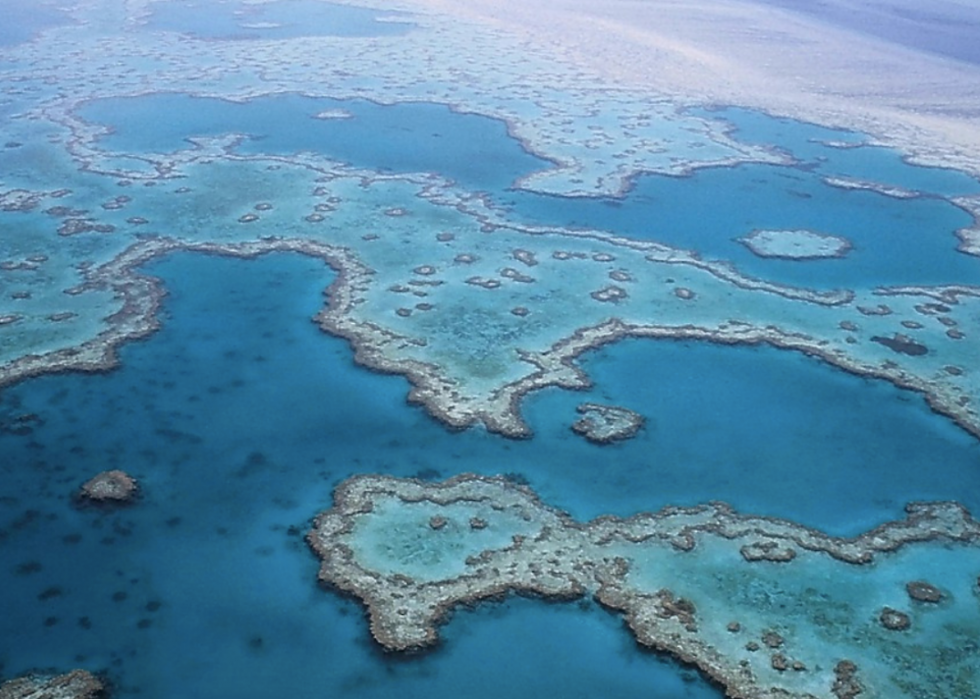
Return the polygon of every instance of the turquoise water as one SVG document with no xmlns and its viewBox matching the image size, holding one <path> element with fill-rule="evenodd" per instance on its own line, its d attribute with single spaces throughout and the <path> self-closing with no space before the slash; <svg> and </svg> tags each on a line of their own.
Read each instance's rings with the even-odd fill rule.
<svg viewBox="0 0 980 699">
<path fill-rule="evenodd" d="M 384 106 L 363 100 L 336 100 L 288 94 L 260 98 L 238 103 L 177 93 L 97 100 L 82 105 L 78 115 L 91 122 L 109 125 L 114 130 L 99 141 L 102 148 L 138 153 L 173 152 L 189 146 L 185 138 L 236 132 L 250 135 L 237 150 L 247 153 L 290 154 L 307 150 L 364 168 L 386 172 L 437 172 L 468 189 L 486 191 L 516 221 L 577 228 L 593 228 L 699 251 L 706 258 L 731 261 L 746 274 L 787 284 L 823 288 L 913 284 L 980 284 L 980 268 L 974 258 L 956 252 L 955 230 L 971 224 L 970 216 L 941 197 L 980 191 L 980 183 L 957 171 L 909 166 L 894 151 L 878 148 L 839 149 L 819 144 L 821 140 L 855 141 L 858 136 L 789 120 L 776 120 L 757 112 L 733 109 L 703 114 L 723 117 L 738 125 L 737 137 L 752 142 L 779 142 L 802 162 L 797 166 L 748 165 L 702 169 L 687 177 L 639 176 L 624 198 L 566 198 L 512 190 L 511 185 L 523 175 L 550 167 L 550 163 L 527 153 L 499 120 L 454 112 L 441 104 L 411 103 Z M 848 238 L 855 247 L 844 259 L 793 261 L 759 258 L 736 240 L 759 228 L 809 228 Z M 921 189 L 928 195 L 906 201 L 867 191 L 845 191 L 822 182 L 824 175 L 870 177 L 887 184 Z M 353 115 L 346 119 L 313 119 L 315 113 L 338 108 Z"/>
<path fill-rule="evenodd" d="M 545 168 L 549 163 L 526 153 L 518 142 L 508 137 L 505 122 L 477 115 L 454 113 L 447 106 L 429 103 L 413 103 L 385 106 L 365 100 L 338 100 L 286 94 L 258 98 L 242 103 L 176 93 L 96 100 L 81 106 L 78 116 L 91 122 L 111 125 L 114 131 L 99 141 L 103 148 L 138 153 L 169 153 L 188 147 L 186 137 L 244 133 L 250 138 L 238 148 L 243 153 L 289 154 L 312 151 L 357 167 L 396 173 L 437 172 L 472 190 L 505 190 L 519 174 Z M 351 118 L 315 119 L 319 112 L 338 109 L 351 113 Z"/>
<path fill-rule="evenodd" d="M 650 508 L 640 504 L 661 492 L 669 503 L 692 504 L 710 499 L 726 499 L 740 510 L 789 518 L 837 535 L 855 535 L 886 519 L 901 518 L 901 508 L 910 500 L 960 500 L 975 512 L 980 511 L 980 443 L 950 422 L 932 414 L 921 397 L 879 381 L 852 376 L 800 354 L 763 347 L 723 347 L 705 343 L 633 340 L 606 347 L 583 358 L 582 365 L 597 384 L 589 398 L 624 406 L 648 416 L 646 427 L 633 440 L 610 449 L 589 446 L 596 459 L 580 460 L 567 452 L 565 472 L 591 471 L 595 497 L 617 502 L 619 515 Z M 543 416 L 568 414 L 580 396 L 550 389 L 528 400 L 528 415 L 544 439 L 561 437 L 563 427 Z"/>
<path fill-rule="evenodd" d="M 257 4 L 233 0 L 171 0 L 153 4 L 145 28 L 152 31 L 174 31 L 205 39 L 230 40 L 283 39 L 311 36 L 366 37 L 399 35 L 411 30 L 411 25 L 402 21 L 396 22 L 378 22 L 379 13 L 372 9 L 349 5 L 332 4 L 315 0 L 279 0 Z M 404 13 L 386 12 L 385 17 L 405 17 Z"/>
<path fill-rule="evenodd" d="M 799 162 L 792 167 L 753 164 L 698 170 L 686 177 L 639 175 L 624 198 L 573 199 L 518 192 L 500 193 L 499 202 L 513 210 L 515 218 L 580 228 L 595 228 L 699 251 L 707 258 L 730 261 L 746 274 L 784 283 L 818 288 L 883 286 L 909 284 L 980 284 L 980 268 L 974 258 L 956 252 L 955 230 L 972 225 L 972 217 L 944 198 L 980 193 L 980 182 L 957 170 L 909 166 L 895 150 L 878 147 L 836 148 L 824 142 L 863 143 L 864 136 L 744 109 L 689 109 L 693 115 L 728 121 L 737 140 L 758 145 L 777 144 Z M 759 258 L 736 240 L 756 229 L 807 228 L 847 238 L 855 246 L 844 259 L 797 261 Z M 825 176 L 852 177 L 923 192 L 922 198 L 898 199 L 870 191 L 843 191 L 822 181 Z"/>
<path fill-rule="evenodd" d="M 0 589 L 19 602 L 0 615 L 0 663 L 8 676 L 38 665 L 107 667 L 118 684 L 118 696 L 277 696 L 391 696 L 519 695 L 528 688 L 557 696 L 619 696 L 721 697 L 718 691 L 667 662 L 633 649 L 633 640 L 612 616 L 569 607 L 511 601 L 453 617 L 443 650 L 405 663 L 382 656 L 371 646 L 359 607 L 315 586 L 316 560 L 302 540 L 312 516 L 329 505 L 334 484 L 353 473 L 370 472 L 437 478 L 464 471 L 521 473 L 550 502 L 583 519 L 606 511 L 620 514 L 723 497 L 742 510 L 787 517 L 840 534 L 852 534 L 899 514 L 908 499 L 957 499 L 980 511 L 978 444 L 945 419 L 932 415 L 919 398 L 879 382 L 852 377 L 790 352 L 669 342 L 631 341 L 591 354 L 584 364 L 599 383 L 592 393 L 544 392 L 528 400 L 527 415 L 538 436 L 528 441 L 510 441 L 475 429 L 453 434 L 405 401 L 406 380 L 375 374 L 354 367 L 347 342 L 324 335 L 309 321 L 332 274 L 318 261 L 283 253 L 249 261 L 181 254 L 149 267 L 168 284 L 161 332 L 121 350 L 122 367 L 105 375 L 47 376 L 6 389 L 0 397 L 0 470 L 6 487 L 0 500 Z M 585 399 L 616 401 L 649 416 L 648 426 L 633 440 L 607 449 L 592 446 L 569 431 L 575 404 Z M 116 511 L 74 509 L 69 496 L 91 473 L 118 466 L 139 477 L 145 495 L 137 505 Z M 13 416 L 34 413 L 28 433 L 13 433 Z"/>
</svg>

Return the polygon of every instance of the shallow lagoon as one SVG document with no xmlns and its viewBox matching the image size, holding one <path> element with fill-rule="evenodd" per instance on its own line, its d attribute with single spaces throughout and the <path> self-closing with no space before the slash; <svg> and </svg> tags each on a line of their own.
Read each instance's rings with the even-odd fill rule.
<svg viewBox="0 0 980 699">
<path fill-rule="evenodd" d="M 710 109 L 690 109 L 689 113 L 706 117 L 721 119 L 730 125 L 732 135 L 740 141 L 773 147 L 789 152 L 804 168 L 825 176 L 840 175 L 943 196 L 958 196 L 980 192 L 980 183 L 965 173 L 949 168 L 914 166 L 907 163 L 901 153 L 892 149 L 870 145 L 867 137 L 859 133 L 833 129 L 789 118 L 776 118 L 762 112 L 743 108 L 726 107 Z"/>
<path fill-rule="evenodd" d="M 120 694 L 267 697 L 287 687 L 296 696 L 401 694 L 451 696 L 480 676 L 480 693 L 490 697 L 532 685 L 570 696 L 595 696 L 584 688 L 610 685 L 604 696 L 634 696 L 641 685 L 662 697 L 719 697 L 719 692 L 667 662 L 634 651 L 632 639 L 611 615 L 534 602 L 494 605 L 457 616 L 446 631 L 446 648 L 416 661 L 385 660 L 371 645 L 358 606 L 316 587 L 316 560 L 302 540 L 312 515 L 329 505 L 333 485 L 354 472 L 377 472 L 435 478 L 462 472 L 518 471 L 550 502 L 580 518 L 724 498 L 743 510 L 783 516 L 845 535 L 899 515 L 908 498 L 959 499 L 978 511 L 977 443 L 948 421 L 931 414 L 919 398 L 880 382 L 852 377 L 790 352 L 635 340 L 594 353 L 583 362 L 599 384 L 587 395 L 549 390 L 528 400 L 527 416 L 538 434 L 533 440 L 513 442 L 475 429 L 454 435 L 403 399 L 408 385 L 402 378 L 373 374 L 354 366 L 346 342 L 324 335 L 309 321 L 332 274 L 320 262 L 294 255 L 271 255 L 251 262 L 183 253 L 149 267 L 168 284 L 163 329 L 148 340 L 123 347 L 121 368 L 101 376 L 48 376 L 4 390 L 0 403 L 6 428 L 15 414 L 36 413 L 32 433 L 0 435 L 6 490 L 0 505 L 2 589 L 22 601 L 0 620 L 0 660 L 7 675 L 38 665 L 110 667 Z M 590 445 L 569 430 L 575 404 L 583 400 L 613 400 L 648 415 L 649 425 L 635 440 L 608 449 Z M 76 510 L 68 497 L 88 475 L 109 467 L 124 467 L 140 479 L 146 495 L 137 505 L 116 511 Z M 563 651 L 543 652 L 560 636 Z"/>
<path fill-rule="evenodd" d="M 514 218 L 550 224 L 612 231 L 634 238 L 647 239 L 701 252 L 705 258 L 730 261 L 744 274 L 796 286 L 826 289 L 883 285 L 960 283 L 973 284 L 980 282 L 980 267 L 974 258 L 957 252 L 954 230 L 971 225 L 971 216 L 944 200 L 935 198 L 892 199 L 871 191 L 843 191 L 823 183 L 818 175 L 794 168 L 746 164 L 733 168 L 702 169 L 689 177 L 677 178 L 650 175 L 639 178 L 624 199 L 572 200 L 557 197 L 508 192 L 500 197 L 514 208 Z M 794 229 L 805 228 L 846 238 L 855 246 L 844 258 L 796 261 L 758 258 L 737 240 L 757 229 Z"/>
</svg>

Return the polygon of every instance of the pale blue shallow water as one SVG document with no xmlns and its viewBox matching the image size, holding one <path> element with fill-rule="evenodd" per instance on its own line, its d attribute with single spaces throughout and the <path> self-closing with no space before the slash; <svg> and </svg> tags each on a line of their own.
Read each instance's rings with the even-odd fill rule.
<svg viewBox="0 0 980 699">
<path fill-rule="evenodd" d="M 310 36 L 364 37 L 401 35 L 410 30 L 409 23 L 377 21 L 381 13 L 368 8 L 321 2 L 317 0 L 281 0 L 253 5 L 239 0 L 170 0 L 152 4 L 144 29 L 151 31 L 174 31 L 203 39 L 226 40 L 287 39 Z M 386 12 L 384 16 L 404 18 L 404 13 Z"/>
<path fill-rule="evenodd" d="M 949 422 L 930 413 L 920 399 L 881 383 L 852 377 L 790 352 L 669 342 L 628 342 L 594 353 L 584 363 L 599 383 L 592 393 L 545 392 L 529 399 L 527 415 L 537 434 L 533 440 L 512 442 L 477 429 L 453 434 L 404 400 L 407 381 L 355 368 L 347 342 L 326 336 L 310 320 L 332 275 L 320 262 L 289 253 L 245 261 L 183 253 L 149 267 L 167 283 L 163 328 L 148 340 L 123 347 L 121 368 L 102 376 L 48 376 L 6 389 L 0 398 L 4 426 L 14 414 L 36 413 L 40 420 L 29 434 L 0 433 L 4 495 L 0 502 L 0 589 L 19 602 L 0 616 L 0 658 L 5 676 L 39 665 L 106 667 L 118 684 L 118 696 L 269 697 L 288 689 L 291 696 L 536 696 L 602 696 L 721 697 L 718 691 L 668 662 L 634 650 L 630 634 L 605 612 L 531 602 L 507 603 L 456 616 L 446 630 L 447 645 L 419 660 L 392 661 L 373 649 L 358 605 L 316 588 L 316 560 L 302 540 L 313 515 L 328 506 L 336 482 L 358 471 L 440 478 L 456 473 L 518 471 L 550 502 L 583 519 L 605 512 L 623 514 L 722 497 L 742 510 L 787 517 L 840 534 L 851 534 L 895 516 L 909 499 L 959 499 L 978 511 L 977 443 Z M 576 402 L 587 399 L 613 400 L 649 415 L 650 425 L 631 441 L 605 449 L 587 444 L 568 429 Z M 145 495 L 137 505 L 116 511 L 76 510 L 69 496 L 92 472 L 123 467 L 140 479 Z"/>
<path fill-rule="evenodd" d="M 12 46 L 29 41 L 40 32 L 47 28 L 67 23 L 71 20 L 55 3 L 48 0 L 1 0 L 0 5 L 0 17 L 0 48 Z"/>
</svg>

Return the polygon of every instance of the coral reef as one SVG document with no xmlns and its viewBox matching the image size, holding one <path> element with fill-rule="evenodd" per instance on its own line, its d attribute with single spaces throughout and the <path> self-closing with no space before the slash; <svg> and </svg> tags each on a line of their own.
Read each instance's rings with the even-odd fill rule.
<svg viewBox="0 0 980 699">
<path fill-rule="evenodd" d="M 439 484 L 379 476 L 355 476 L 338 486 L 333 507 L 317 517 L 307 540 L 321 560 L 320 580 L 361 600 L 367 608 L 373 638 L 388 651 L 411 651 L 433 645 L 453 608 L 515 593 L 568 601 L 589 594 L 607 609 L 620 614 L 641 645 L 667 652 L 697 667 L 723 686 L 729 696 L 802 698 L 856 696 L 918 699 L 949 695 L 957 673 L 976 671 L 972 652 L 960 646 L 980 630 L 980 613 L 975 600 L 980 524 L 955 502 L 910 504 L 907 519 L 884 524 L 854 539 L 839 539 L 787 521 L 741 515 L 720 503 L 694 508 L 673 507 L 624 519 L 607 516 L 582 524 L 540 502 L 530 489 L 501 478 L 461 475 Z M 938 565 L 943 569 L 945 592 L 922 580 L 896 585 L 896 577 L 919 574 Z M 927 627 L 950 623 L 944 637 L 933 637 Z"/>
</svg>

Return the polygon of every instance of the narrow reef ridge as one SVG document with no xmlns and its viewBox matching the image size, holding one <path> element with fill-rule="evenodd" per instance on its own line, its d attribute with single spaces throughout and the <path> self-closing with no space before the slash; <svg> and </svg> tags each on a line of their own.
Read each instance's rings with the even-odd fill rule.
<svg viewBox="0 0 980 699">
<path fill-rule="evenodd" d="M 570 601 L 589 595 L 608 610 L 621 614 L 641 646 L 666 652 L 698 668 L 722 686 L 729 697 L 798 699 L 863 697 L 922 699 L 977 696 L 976 640 L 980 635 L 980 524 L 958 503 L 912 503 L 904 520 L 887 523 L 853 539 L 836 538 L 788 521 L 739 514 L 723 503 L 638 514 L 627 519 L 605 516 L 583 524 L 540 502 L 532 490 L 502 478 L 464 474 L 440 483 L 373 475 L 353 476 L 336 489 L 333 507 L 317 517 L 307 539 L 321 561 L 319 580 L 364 602 L 373 638 L 387 651 L 416 651 L 438 643 L 437 629 L 455 607 L 516 593 Z"/>
<path fill-rule="evenodd" d="M 0 699 L 94 699 L 105 696 L 105 686 L 99 679 L 87 671 L 76 669 L 64 674 L 53 676 L 32 674 L 7 681 L 0 685 Z"/>
<path fill-rule="evenodd" d="M 843 258 L 852 248 L 850 241 L 841 237 L 804 229 L 771 230 L 765 229 L 756 229 L 747 236 L 737 239 L 758 257 L 794 260 L 805 260 L 835 258 Z"/>
<path fill-rule="evenodd" d="M 900 199 L 909 199 L 921 196 L 920 192 L 893 185 L 889 185 L 873 181 L 847 177 L 837 176 L 829 176 L 822 179 L 828 185 L 842 189 L 853 190 L 872 191 L 882 195 Z"/>
</svg>

